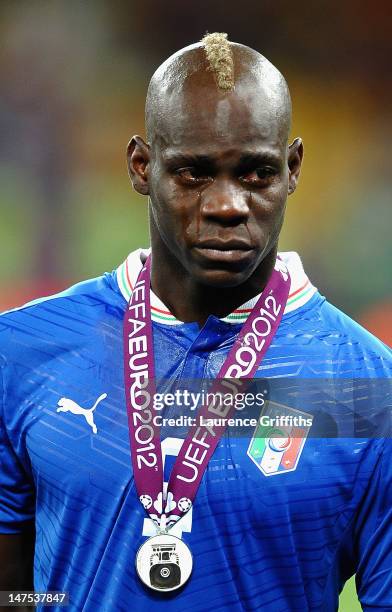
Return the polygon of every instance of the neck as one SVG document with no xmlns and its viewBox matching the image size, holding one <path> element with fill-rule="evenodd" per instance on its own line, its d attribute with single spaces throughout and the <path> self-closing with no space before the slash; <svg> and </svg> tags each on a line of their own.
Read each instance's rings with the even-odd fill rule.
<svg viewBox="0 0 392 612">
<path fill-rule="evenodd" d="M 223 318 L 247 301 L 262 292 L 267 283 L 274 266 L 277 254 L 277 247 L 273 248 L 246 282 L 234 287 L 214 287 L 196 282 L 171 254 L 166 258 L 161 256 L 161 252 L 156 253 L 152 243 L 152 258 L 151 285 L 154 292 L 178 320 L 185 322 L 197 322 L 202 327 L 210 315 L 214 315 L 219 318 Z"/>
</svg>

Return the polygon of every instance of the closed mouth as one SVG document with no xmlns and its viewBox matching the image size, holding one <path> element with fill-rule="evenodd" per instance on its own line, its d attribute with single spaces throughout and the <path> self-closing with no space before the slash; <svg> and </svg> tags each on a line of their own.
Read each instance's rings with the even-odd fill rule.
<svg viewBox="0 0 392 612">
<path fill-rule="evenodd" d="M 244 241 L 238 240 L 233 239 L 233 240 L 224 241 L 218 240 L 207 240 L 202 242 L 195 245 L 195 248 L 203 250 L 208 250 L 225 252 L 230 251 L 249 251 L 253 250 L 253 247 Z"/>
<path fill-rule="evenodd" d="M 237 240 L 231 240 L 226 242 L 214 240 L 207 240 L 209 241 L 204 241 L 194 246 L 194 249 L 200 258 L 205 261 L 208 261 L 214 265 L 221 265 L 228 266 L 239 265 L 242 267 L 249 258 L 254 248 L 245 242 Z"/>
</svg>

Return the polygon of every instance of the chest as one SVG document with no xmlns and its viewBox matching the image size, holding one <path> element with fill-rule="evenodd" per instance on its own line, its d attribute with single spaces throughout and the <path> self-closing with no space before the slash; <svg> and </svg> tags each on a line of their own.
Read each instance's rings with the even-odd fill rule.
<svg viewBox="0 0 392 612">
<path fill-rule="evenodd" d="M 131 492 L 134 505 L 138 503 L 132 475 L 128 422 L 125 403 L 121 325 L 117 324 L 101 331 L 98 340 L 63 345 L 45 356 L 43 347 L 24 369 L 19 371 L 22 384 L 16 385 L 12 400 L 19 405 L 18 417 L 13 424 L 14 435 L 25 445 L 38 497 L 57 498 L 60 508 L 67 498 L 77 500 L 84 507 L 110 505 L 115 509 L 126 491 Z M 366 449 L 360 442 L 332 439 L 304 439 L 297 447 L 292 441 L 289 449 L 272 444 L 268 432 L 255 437 L 255 427 L 246 427 L 235 432 L 226 432 L 208 465 L 196 501 L 217 515 L 223 506 L 229 515 L 247 507 L 256 524 L 268 520 L 274 512 L 290 512 L 299 518 L 323 515 L 349 504 L 358 480 L 358 470 L 364 469 L 362 482 L 370 476 L 372 462 L 363 468 Z M 175 342 L 165 334 L 154 334 L 155 365 L 158 376 L 173 382 L 188 377 L 213 377 L 223 361 L 232 341 L 232 336 L 224 337 L 211 351 L 212 336 L 200 336 L 197 341 L 182 336 Z M 162 430 L 162 447 L 166 481 L 187 429 L 186 425 Z M 284 467 L 284 461 L 291 459 L 290 469 L 276 469 L 277 463 Z M 161 414 L 169 416 L 175 408 L 167 407 Z"/>
</svg>

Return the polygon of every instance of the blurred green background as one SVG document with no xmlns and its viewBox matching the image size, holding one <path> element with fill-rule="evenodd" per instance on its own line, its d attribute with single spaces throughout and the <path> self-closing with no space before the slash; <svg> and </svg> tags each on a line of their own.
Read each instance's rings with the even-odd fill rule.
<svg viewBox="0 0 392 612">
<path fill-rule="evenodd" d="M 305 147 L 304 164 L 299 189 L 289 200 L 286 222 L 280 243 L 281 250 L 298 250 L 313 282 L 333 302 L 385 341 L 392 341 L 390 207 L 391 82 L 390 77 L 391 35 L 390 5 L 387 1 L 305 2 L 205 1 L 190 3 L 178 0 L 110 1 L 1 1 L 0 6 L 0 36 L 2 53 L 0 57 L 0 209 L 0 309 L 11 307 L 116 267 L 132 249 L 148 244 L 146 201 L 130 189 L 124 156 L 127 143 L 134 132 L 144 134 L 143 109 L 146 87 L 154 69 L 172 52 L 201 38 L 206 31 L 227 31 L 231 39 L 254 47 L 270 58 L 287 77 L 294 102 L 293 136 L 303 136 Z M 341 609 L 348 612 L 358 610 L 351 582 L 343 595 Z"/>
</svg>

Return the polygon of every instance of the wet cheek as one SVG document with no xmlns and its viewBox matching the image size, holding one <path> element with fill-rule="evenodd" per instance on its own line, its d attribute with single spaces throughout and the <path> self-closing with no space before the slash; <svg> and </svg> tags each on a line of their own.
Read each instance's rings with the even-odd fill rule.
<svg viewBox="0 0 392 612">
<path fill-rule="evenodd" d="M 164 184 L 160 183 L 158 192 L 153 192 L 152 197 L 155 209 L 158 213 L 160 226 L 164 233 L 177 242 L 182 242 L 192 238 L 197 215 L 196 216 L 194 198 L 192 198 L 175 184 Z"/>
<path fill-rule="evenodd" d="M 285 205 L 287 198 L 287 186 L 284 181 L 277 181 L 276 183 L 271 185 L 268 189 L 263 190 L 260 196 L 263 201 L 264 206 L 267 212 L 276 213 L 279 209 L 283 209 Z"/>
<path fill-rule="evenodd" d="M 267 193 L 259 194 L 251 193 L 251 209 L 252 213 L 249 222 L 247 226 L 249 234 L 254 238 L 258 236 L 261 240 L 265 239 L 269 236 L 276 233 L 277 229 L 281 227 L 282 219 L 284 214 L 286 197 L 283 192 L 275 190 Z"/>
<path fill-rule="evenodd" d="M 254 217 L 259 218 L 264 218 L 265 220 L 272 219 L 280 214 L 280 211 L 284 209 L 285 201 L 285 197 L 277 197 L 277 194 L 266 194 L 262 197 L 253 195 L 251 200 L 252 204 L 251 208 Z"/>
<path fill-rule="evenodd" d="M 279 202 L 287 198 L 287 185 L 286 181 L 280 180 L 270 185 L 270 186 L 265 192 L 265 197 L 267 201 L 272 201 Z"/>
<path fill-rule="evenodd" d="M 183 196 L 181 201 L 182 203 L 178 212 L 178 216 L 181 226 L 181 234 L 186 243 L 193 242 L 198 235 L 200 230 L 200 208 L 195 200 L 194 194 L 191 195 L 194 197 L 187 197 Z"/>
</svg>

